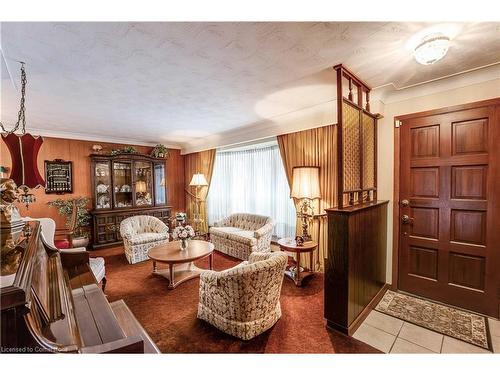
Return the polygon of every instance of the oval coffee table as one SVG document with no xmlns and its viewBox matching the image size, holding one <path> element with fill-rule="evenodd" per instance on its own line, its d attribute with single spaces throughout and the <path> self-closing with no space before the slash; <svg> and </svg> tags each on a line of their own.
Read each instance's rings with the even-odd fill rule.
<svg viewBox="0 0 500 375">
<path fill-rule="evenodd" d="M 178 285 L 185 281 L 199 276 L 199 274 L 204 270 L 194 266 L 193 262 L 201 258 L 209 257 L 209 268 L 212 269 L 213 265 L 213 256 L 214 244 L 200 240 L 190 240 L 186 250 L 180 250 L 180 241 L 175 241 L 156 246 L 152 248 L 148 251 L 148 257 L 153 260 L 153 274 L 161 275 L 169 280 L 168 288 L 173 289 Z M 157 269 L 157 263 L 163 263 L 169 265 L 168 269 Z"/>
</svg>

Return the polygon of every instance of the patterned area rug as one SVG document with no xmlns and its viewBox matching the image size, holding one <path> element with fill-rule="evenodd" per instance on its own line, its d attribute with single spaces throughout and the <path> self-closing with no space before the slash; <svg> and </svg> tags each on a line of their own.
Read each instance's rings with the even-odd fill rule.
<svg viewBox="0 0 500 375">
<path fill-rule="evenodd" d="M 437 332 L 475 345 L 486 349 L 491 350 L 488 338 L 488 327 L 487 319 L 479 315 L 443 305 L 419 298 L 391 291 L 387 291 L 382 299 L 377 306 L 376 310 L 420 326 Z"/>
</svg>

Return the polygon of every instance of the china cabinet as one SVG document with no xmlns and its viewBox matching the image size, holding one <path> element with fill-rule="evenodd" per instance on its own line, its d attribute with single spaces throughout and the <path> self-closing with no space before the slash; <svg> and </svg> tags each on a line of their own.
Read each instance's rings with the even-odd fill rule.
<svg viewBox="0 0 500 375">
<path fill-rule="evenodd" d="M 93 228 L 93 248 L 118 244 L 122 241 L 119 230 L 121 221 L 128 217 L 138 215 L 149 215 L 157 217 L 163 221 L 170 227 L 170 221 L 171 207 L 167 205 L 167 193 L 165 163 L 165 159 L 156 158 L 141 154 L 125 154 L 111 155 L 91 154 L 91 181 L 93 193 L 93 210 L 91 211 Z"/>
</svg>

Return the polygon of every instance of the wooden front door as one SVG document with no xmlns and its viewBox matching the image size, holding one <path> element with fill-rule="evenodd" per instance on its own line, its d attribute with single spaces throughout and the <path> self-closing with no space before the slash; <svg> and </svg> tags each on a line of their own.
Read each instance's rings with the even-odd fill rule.
<svg viewBox="0 0 500 375">
<path fill-rule="evenodd" d="M 413 117 L 404 117 L 400 125 L 399 267 L 399 289 L 435 300 L 492 316 L 499 317 L 500 226 L 500 111 L 497 103 L 489 105 L 447 112 L 442 110 L 434 114 L 424 114 Z"/>
</svg>

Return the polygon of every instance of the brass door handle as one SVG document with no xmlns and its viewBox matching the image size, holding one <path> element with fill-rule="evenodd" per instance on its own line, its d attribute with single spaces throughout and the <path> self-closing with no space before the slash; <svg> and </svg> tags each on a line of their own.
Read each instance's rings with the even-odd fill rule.
<svg viewBox="0 0 500 375">
<path fill-rule="evenodd" d="M 402 207 L 408 207 L 410 203 L 408 199 L 403 199 L 400 203 Z"/>
<path fill-rule="evenodd" d="M 414 219 L 409 217 L 408 215 L 402 215 L 401 218 L 403 224 L 412 224 Z"/>
</svg>

